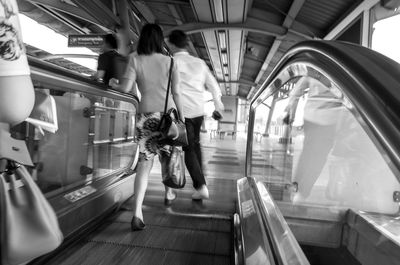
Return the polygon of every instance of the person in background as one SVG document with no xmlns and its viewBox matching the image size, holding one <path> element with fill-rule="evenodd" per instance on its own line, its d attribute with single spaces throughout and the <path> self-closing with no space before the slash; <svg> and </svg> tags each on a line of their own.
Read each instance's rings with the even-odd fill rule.
<svg viewBox="0 0 400 265">
<path fill-rule="evenodd" d="M 297 106 L 300 98 L 307 96 L 307 99 L 303 109 L 304 113 L 303 121 L 304 135 L 303 146 L 297 162 L 293 169 L 293 183 L 297 192 L 294 196 L 293 201 L 296 202 L 304 201 L 311 193 L 313 187 L 317 180 L 321 175 L 324 167 L 327 162 L 329 154 L 337 138 L 337 123 L 341 118 L 343 111 L 343 107 L 342 100 L 335 97 L 331 90 L 332 85 L 329 79 L 322 75 L 312 68 L 307 67 L 303 72 L 308 74 L 301 77 L 296 83 L 292 91 L 290 92 L 288 104 L 285 110 L 286 115 L 283 119 L 284 124 L 291 125 L 294 121 L 297 110 Z"/>
<path fill-rule="evenodd" d="M 141 94 L 141 99 L 139 106 L 137 117 L 137 135 L 140 153 L 134 187 L 134 205 L 133 210 L 134 214 L 131 224 L 132 231 L 144 229 L 142 206 L 148 181 L 148 177 L 152 168 L 155 155 L 159 154 L 163 151 L 168 151 L 168 146 L 159 145 L 158 141 L 161 135 L 158 131 L 158 126 L 163 112 L 168 83 L 169 71 L 172 60 L 169 56 L 163 55 L 163 34 L 161 28 L 155 24 L 147 24 L 142 29 L 138 43 L 137 54 L 131 54 L 129 60 L 128 66 L 120 83 L 116 82 L 115 79 L 111 79 L 110 84 L 114 89 L 127 93 L 131 91 L 136 91 L 136 85 Z M 171 76 L 171 90 L 172 98 L 168 102 L 168 109 L 175 107 L 182 118 L 181 93 L 179 87 L 179 74 L 177 70 L 177 65 L 173 64 Z M 177 195 L 171 188 L 165 187 L 165 201 L 173 201 Z"/>
<path fill-rule="evenodd" d="M 216 119 L 222 119 L 220 112 L 224 109 L 221 99 L 221 93 L 220 88 L 216 80 L 210 71 L 206 63 L 202 60 L 189 54 L 186 48 L 188 43 L 188 37 L 183 31 L 177 30 L 173 30 L 169 36 L 169 43 L 171 48 L 174 53 L 174 58 L 178 68 L 181 80 L 180 86 L 182 91 L 183 113 L 185 120 L 186 127 L 189 145 L 184 147 L 185 155 L 185 163 L 192 179 L 195 190 L 191 199 L 198 200 L 210 198 L 206 183 L 202 167 L 202 157 L 200 145 L 200 129 L 204 119 L 204 107 L 205 103 L 203 98 L 204 92 L 206 89 L 212 93 L 216 110 L 212 116 Z"/>
<path fill-rule="evenodd" d="M 109 84 L 109 80 L 112 78 L 120 79 L 125 69 L 124 58 L 122 55 L 117 52 L 118 47 L 118 43 L 116 37 L 112 34 L 108 34 L 103 36 L 103 40 L 104 40 L 102 48 L 102 53 L 99 55 L 97 71 L 93 78 L 97 80 L 101 80 L 107 87 Z"/>
</svg>

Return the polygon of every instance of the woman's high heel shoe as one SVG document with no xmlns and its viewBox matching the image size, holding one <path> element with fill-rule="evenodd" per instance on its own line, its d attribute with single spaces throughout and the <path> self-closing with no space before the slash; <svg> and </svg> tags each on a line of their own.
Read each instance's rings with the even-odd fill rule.
<svg viewBox="0 0 400 265">
<path fill-rule="evenodd" d="M 131 230 L 133 231 L 137 231 L 145 229 L 146 225 L 144 224 L 142 220 L 135 216 L 134 215 L 131 221 Z"/>
</svg>

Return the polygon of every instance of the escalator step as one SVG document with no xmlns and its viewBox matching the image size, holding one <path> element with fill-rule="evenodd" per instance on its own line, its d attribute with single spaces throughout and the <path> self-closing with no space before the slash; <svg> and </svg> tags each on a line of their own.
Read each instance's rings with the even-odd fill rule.
<svg viewBox="0 0 400 265">
<path fill-rule="evenodd" d="M 230 264 L 230 257 L 206 255 L 193 253 L 186 253 L 156 249 L 125 246 L 92 242 L 88 242 L 76 247 L 74 252 L 66 252 L 61 256 L 49 263 L 49 265 L 111 265 L 115 264 L 125 265 L 168 265 L 172 264 L 177 265 L 205 265 L 219 265 Z"/>
<path fill-rule="evenodd" d="M 146 211 L 144 214 L 144 219 L 147 225 L 167 227 L 174 228 L 178 228 L 195 230 L 213 232 L 223 232 L 230 233 L 231 229 L 231 221 L 229 220 L 206 218 L 199 218 L 195 216 L 188 217 L 176 216 L 165 213 L 160 212 Z M 132 216 L 132 212 L 128 211 L 123 211 L 115 220 L 115 222 L 121 222 L 130 223 Z"/>
<path fill-rule="evenodd" d="M 101 231 L 97 231 L 97 234 L 90 238 L 89 241 L 93 242 L 115 244 L 134 247 L 157 249 L 160 249 L 168 251 L 187 252 L 196 254 L 215 255 L 230 256 L 230 243 L 231 237 L 229 233 L 221 232 L 212 232 L 197 230 L 193 230 L 181 228 L 175 228 L 147 225 L 145 230 L 132 233 L 130 230 L 129 223 L 122 223 L 114 222 Z"/>
<path fill-rule="evenodd" d="M 178 264 L 208 264 L 230 264 L 232 244 L 231 239 L 231 221 L 223 219 L 203 218 L 197 218 L 193 216 L 176 216 L 165 213 L 148 211 L 143 212 L 146 223 L 146 229 L 142 231 L 130 232 L 130 220 L 133 212 L 127 211 L 122 211 L 111 218 L 80 242 L 67 249 L 46 265 L 62 265 L 83 264 L 87 265 L 98 264 L 105 264 L 109 265 L 116 264 L 158 264 Z"/>
</svg>

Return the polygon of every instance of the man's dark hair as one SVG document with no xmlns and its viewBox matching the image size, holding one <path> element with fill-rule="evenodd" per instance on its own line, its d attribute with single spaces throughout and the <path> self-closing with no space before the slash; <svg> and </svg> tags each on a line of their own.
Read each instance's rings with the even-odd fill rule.
<svg viewBox="0 0 400 265">
<path fill-rule="evenodd" d="M 140 55 L 149 55 L 153 53 L 162 53 L 163 49 L 162 50 L 163 44 L 163 34 L 161 28 L 156 24 L 147 24 L 142 28 L 140 36 L 138 41 L 137 52 Z"/>
<path fill-rule="evenodd" d="M 104 42 L 109 45 L 112 49 L 118 49 L 118 45 L 116 37 L 112 34 L 108 34 L 103 36 Z"/>
<path fill-rule="evenodd" d="M 188 45 L 188 38 L 186 34 L 183 31 L 179 30 L 174 30 L 170 33 L 169 38 L 169 42 L 173 44 L 177 47 L 183 49 Z"/>
</svg>

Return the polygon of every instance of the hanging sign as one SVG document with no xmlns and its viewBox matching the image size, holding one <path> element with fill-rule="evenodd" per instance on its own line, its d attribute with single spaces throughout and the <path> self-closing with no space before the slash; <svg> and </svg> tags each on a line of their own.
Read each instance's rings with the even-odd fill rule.
<svg viewBox="0 0 400 265">
<path fill-rule="evenodd" d="M 69 35 L 68 38 L 68 47 L 86 47 L 99 48 L 102 46 L 103 42 L 103 35 L 95 35 L 89 34 L 91 35 Z"/>
</svg>

